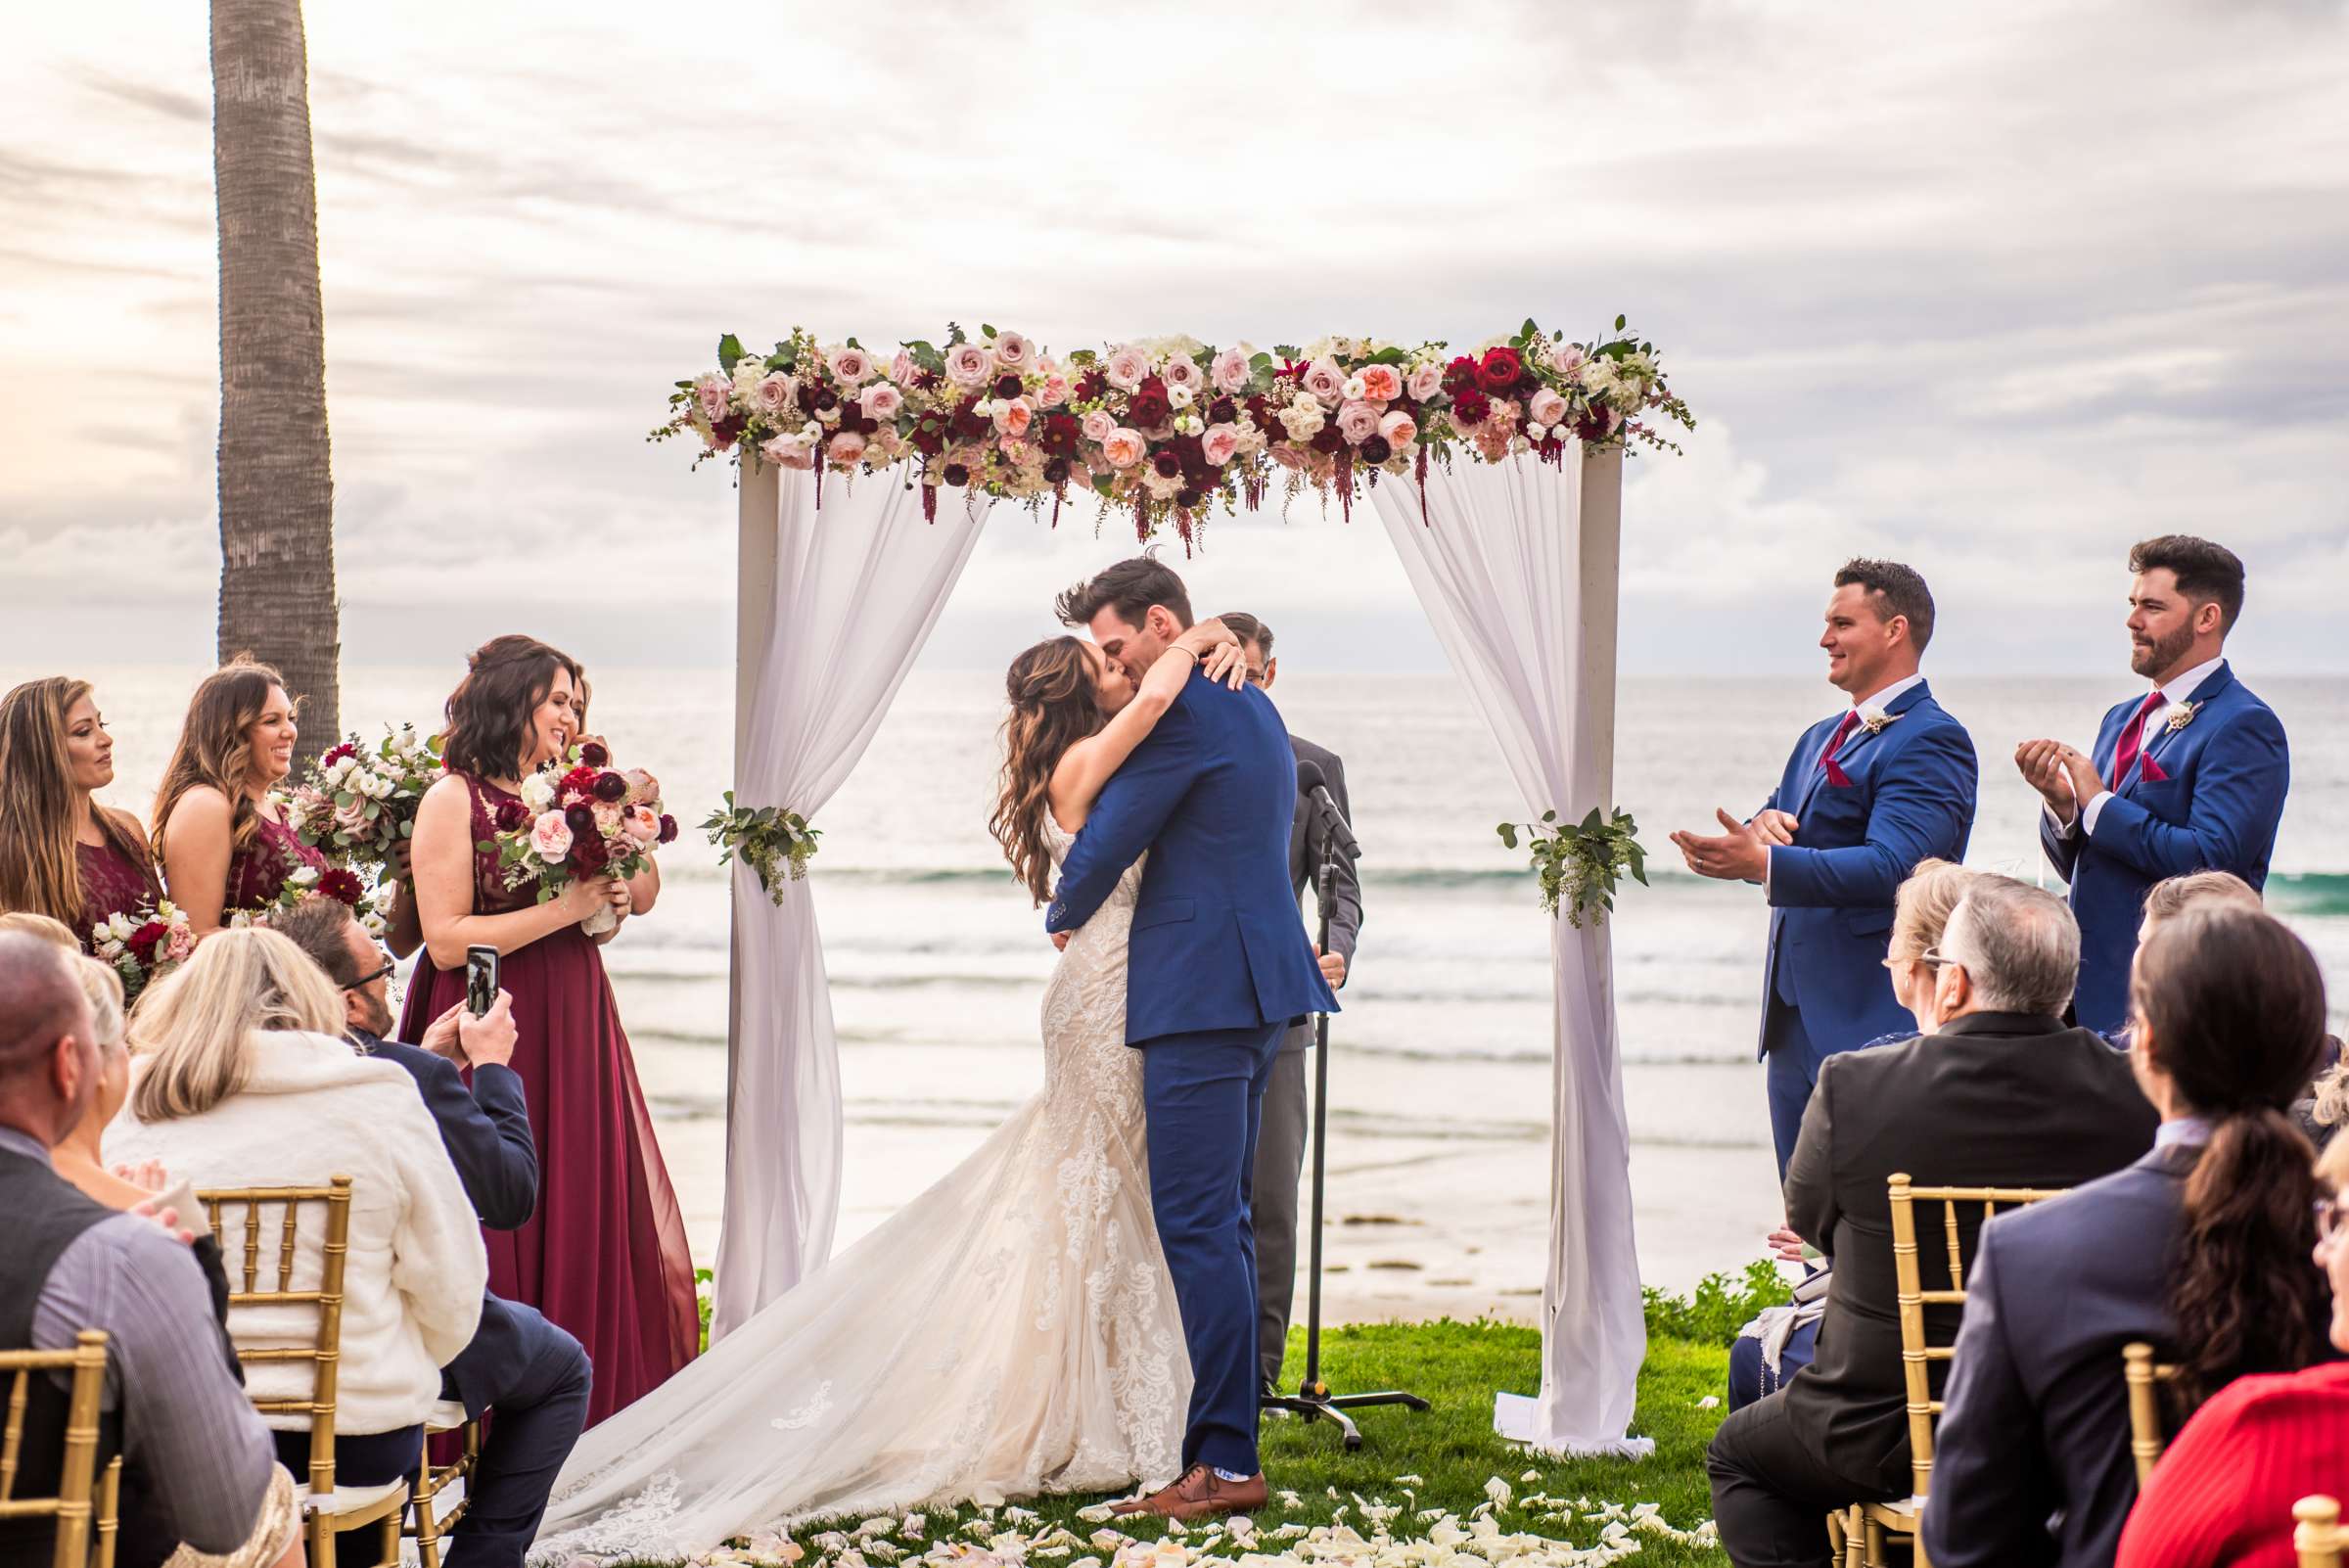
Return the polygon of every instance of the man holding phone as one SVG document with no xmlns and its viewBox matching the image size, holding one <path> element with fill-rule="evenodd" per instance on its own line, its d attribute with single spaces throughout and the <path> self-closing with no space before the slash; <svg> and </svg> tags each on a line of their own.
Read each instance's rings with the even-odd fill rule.
<svg viewBox="0 0 2349 1568">
<path fill-rule="evenodd" d="M 468 962 L 468 1001 L 439 1015 L 417 1046 L 382 1038 L 394 1024 L 387 987 L 395 962 L 351 918 L 347 906 L 333 899 L 313 899 L 277 917 L 272 927 L 293 941 L 335 981 L 345 998 L 348 1037 L 360 1051 L 397 1063 L 415 1079 L 472 1203 L 485 1226 L 510 1230 L 528 1221 L 535 1207 L 539 1167 L 522 1082 L 508 1066 L 517 1038 L 509 996 L 497 989 L 493 948 L 484 963 Z M 494 1408 L 466 1514 L 449 1540 L 448 1568 L 521 1568 L 557 1475 L 584 1425 L 591 1380 L 589 1360 L 577 1340 L 529 1307 L 487 1294 L 475 1339 L 443 1370 L 443 1396 L 463 1403 L 469 1419 Z M 473 1070 L 469 1088 L 458 1064 Z"/>
</svg>

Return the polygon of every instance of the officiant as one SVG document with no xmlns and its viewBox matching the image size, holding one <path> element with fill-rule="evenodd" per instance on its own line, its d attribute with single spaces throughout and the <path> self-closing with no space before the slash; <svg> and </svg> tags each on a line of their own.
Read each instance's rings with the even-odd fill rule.
<svg viewBox="0 0 2349 1568">
<path fill-rule="evenodd" d="M 1252 1218 L 1258 1277 L 1260 1357 L 1265 1391 L 1277 1393 L 1295 1291 L 1299 1202 L 1309 1125 L 1305 1056 L 1314 1038 L 1310 1021 L 1289 1029 L 1266 1092 L 1254 1166 Z M 1345 986 L 1363 916 L 1359 876 L 1350 858 L 1335 854 L 1328 951 L 1317 953 L 1323 976 L 1334 991 Z M 1297 802 L 1290 843 L 1290 876 L 1299 899 L 1314 880 L 1324 853 L 1324 829 L 1302 791 Z M 1250 681 L 1270 692 L 1277 674 L 1273 632 L 1254 615 L 1230 611 L 1220 618 L 1240 641 Z M 1289 740 L 1299 761 L 1315 763 L 1341 812 L 1351 821 L 1353 815 L 1341 760 L 1331 751 L 1292 733 Z"/>
</svg>

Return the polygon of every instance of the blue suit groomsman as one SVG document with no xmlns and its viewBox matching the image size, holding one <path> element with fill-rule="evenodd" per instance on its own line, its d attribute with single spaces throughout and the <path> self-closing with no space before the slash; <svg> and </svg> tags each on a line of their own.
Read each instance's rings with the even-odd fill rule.
<svg viewBox="0 0 2349 1568">
<path fill-rule="evenodd" d="M 1778 1172 L 1783 1176 L 1823 1059 L 1894 1033 L 1914 1034 L 1913 1021 L 1896 998 L 1885 964 L 1897 889 L 1922 859 L 1962 860 L 1975 813 L 1979 769 L 1968 732 L 1934 700 L 1918 667 L 1935 623 L 1933 601 L 1921 575 L 1899 563 L 1853 559 L 1838 572 L 1819 645 L 1828 653 L 1828 680 L 1852 698 L 1851 707 L 1815 724 L 1797 741 L 1775 791 L 1748 822 L 1720 809 L 1721 835 L 1673 834 L 1690 868 L 1702 876 L 1761 883 L 1771 909 L 1759 1055 L 1768 1065 L 1768 1094 Z"/>
<path fill-rule="evenodd" d="M 2016 765 L 2045 799 L 2041 837 L 2048 857 L 2068 884 L 2084 945 L 2075 1008 L 2081 1025 L 2109 1034 L 2126 1023 L 2129 979 L 2146 892 L 2159 880 L 2203 869 L 2229 871 L 2262 889 L 2290 778 L 2284 728 L 2272 710 L 2235 678 L 2223 655 L 2224 642 L 2242 611 L 2245 576 L 2240 559 L 2217 543 L 2186 535 L 2165 535 L 2138 543 L 2130 557 L 2132 669 L 2152 684 L 2106 713 L 2091 755 L 2050 739 L 2024 742 L 2016 751 Z"/>
</svg>

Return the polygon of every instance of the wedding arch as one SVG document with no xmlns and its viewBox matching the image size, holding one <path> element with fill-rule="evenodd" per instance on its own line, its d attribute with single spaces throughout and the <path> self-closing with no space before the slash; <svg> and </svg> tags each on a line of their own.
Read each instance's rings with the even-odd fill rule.
<svg viewBox="0 0 2349 1568">
<path fill-rule="evenodd" d="M 1040 511 L 1090 494 L 1146 541 L 1165 529 L 1198 549 L 1209 514 L 1314 498 L 1373 506 L 1454 669 L 1473 693 L 1532 814 L 1570 823 L 1611 808 L 1622 465 L 1631 442 L 1676 450 L 1663 427 L 1693 425 L 1645 342 L 1615 328 L 1577 343 L 1532 322 L 1468 351 L 1339 337 L 1265 352 L 1173 337 L 1052 355 L 1017 332 L 950 327 L 943 344 L 907 343 L 889 355 L 797 332 L 763 355 L 722 338 L 716 370 L 678 383 L 657 438 L 683 437 L 739 466 L 738 626 L 734 787 L 722 839 L 733 854 L 726 1185 L 712 1333 L 721 1335 L 825 1262 L 832 1248 L 843 1159 L 843 1120 L 832 1006 L 806 869 L 816 813 L 855 766 L 925 642 L 993 509 L 1011 503 Z M 1601 918 L 1555 920 L 1550 1251 L 1543 1300 L 1543 1376 L 1538 1400 L 1499 1403 L 1501 1432 L 1551 1452 L 1638 1453 L 1649 1446 L 1628 1436 L 1644 1343 L 1608 931 Z"/>
</svg>

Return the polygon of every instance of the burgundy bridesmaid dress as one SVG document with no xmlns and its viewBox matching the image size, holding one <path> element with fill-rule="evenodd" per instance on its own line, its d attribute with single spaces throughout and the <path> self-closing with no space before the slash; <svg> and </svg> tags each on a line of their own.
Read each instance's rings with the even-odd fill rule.
<svg viewBox="0 0 2349 1568">
<path fill-rule="evenodd" d="M 110 842 L 103 845 L 75 844 L 84 910 L 74 925 L 75 935 L 87 949 L 94 925 L 116 914 L 128 915 L 161 899 L 161 888 L 153 867 L 133 858 Z"/>
<path fill-rule="evenodd" d="M 664 1382 L 698 1353 L 699 1310 L 684 1223 L 659 1148 L 598 945 L 574 924 L 501 957 L 500 984 L 511 994 L 518 1038 L 510 1066 L 525 1085 L 540 1171 L 537 1209 L 516 1231 L 485 1230 L 491 1292 L 534 1307 L 582 1342 L 594 1366 L 588 1424 L 600 1421 Z M 410 982 L 399 1038 L 416 1041 L 434 1018 L 465 998 L 464 971 L 439 969 L 426 952 Z M 475 911 L 490 915 L 531 906 L 535 890 L 504 887 L 494 853 L 475 854 Z M 493 841 L 496 805 L 515 796 L 460 773 L 468 786 L 475 846 Z"/>
<path fill-rule="evenodd" d="M 226 880 L 222 909 L 223 919 L 232 911 L 261 909 L 274 905 L 290 874 L 305 864 L 323 872 L 329 863 L 318 850 L 304 843 L 291 827 L 263 816 L 258 819 L 255 837 L 248 849 L 233 853 Z"/>
</svg>

